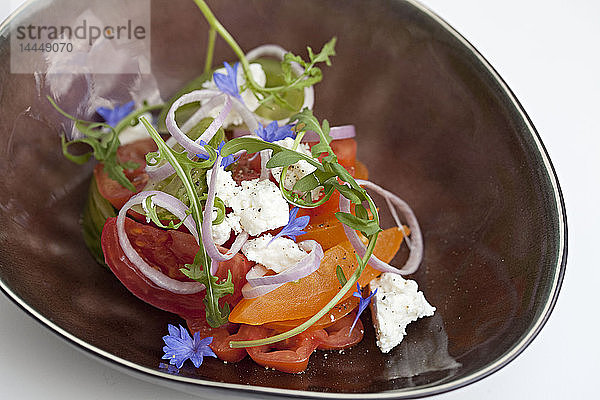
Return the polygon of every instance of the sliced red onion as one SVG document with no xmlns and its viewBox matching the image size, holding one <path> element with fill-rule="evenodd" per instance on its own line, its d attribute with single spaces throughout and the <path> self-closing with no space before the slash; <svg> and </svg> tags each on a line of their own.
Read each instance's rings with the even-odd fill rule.
<svg viewBox="0 0 600 400">
<path fill-rule="evenodd" d="M 249 110 L 243 102 L 236 98 L 231 98 L 233 102 L 233 107 L 239 114 L 251 133 L 255 132 L 258 128 L 258 122 L 256 117 L 254 113 Z"/>
<path fill-rule="evenodd" d="M 209 116 L 210 112 L 215 108 L 224 103 L 226 95 L 218 95 L 214 97 L 204 104 L 184 123 L 182 127 L 182 131 L 188 132 L 197 124 L 203 119 Z"/>
<path fill-rule="evenodd" d="M 272 44 L 268 44 L 257 47 L 246 54 L 246 58 L 250 61 L 263 57 L 272 57 L 280 60 L 283 60 L 287 51 L 280 46 Z M 307 108 L 312 110 L 314 103 L 314 89 L 312 85 L 308 87 L 304 88 L 304 102 L 300 109 Z M 304 74 L 304 69 L 297 63 L 292 63 L 292 70 L 298 75 Z M 280 125 L 286 123 L 288 119 L 279 120 Z"/>
<path fill-rule="evenodd" d="M 222 158 L 219 154 L 216 160 L 211 173 L 211 178 L 208 184 L 207 198 L 203 212 L 203 220 L 201 228 L 202 236 L 202 241 L 206 252 L 213 261 L 212 266 L 213 272 L 211 269 L 212 274 L 216 273 L 217 263 L 229 260 L 235 256 L 240 250 L 248 238 L 248 232 L 241 232 L 236 238 L 229 251 L 224 254 L 219 251 L 212 236 L 212 214 L 216 189 L 216 181 L 217 175 L 220 169 L 220 165 Z"/>
<path fill-rule="evenodd" d="M 246 283 L 242 288 L 242 293 L 243 297 L 249 299 L 259 297 L 268 293 L 278 288 L 283 285 L 283 283 L 267 285 L 261 285 L 254 287 L 249 284 L 251 283 Z M 253 279 L 265 276 L 269 270 L 261 264 L 257 264 L 252 268 L 250 269 L 246 276 L 247 279 Z"/>
<path fill-rule="evenodd" d="M 211 99 L 216 96 L 220 96 L 221 92 L 203 89 L 204 90 L 198 90 L 185 94 L 176 100 L 170 108 L 166 118 L 166 126 L 169 132 L 177 141 L 190 155 L 201 154 L 206 155 L 208 154 L 202 145 L 199 144 L 201 140 L 208 142 L 222 125 L 225 118 L 230 111 L 232 106 L 231 97 L 226 96 L 224 105 L 218 116 L 214 119 L 204 133 L 195 141 L 191 140 L 178 126 L 175 120 L 175 113 L 177 109 L 183 105 L 207 99 Z"/>
<path fill-rule="evenodd" d="M 259 286 L 282 284 L 297 280 L 306 277 L 318 269 L 322 260 L 324 255 L 323 250 L 320 244 L 313 240 L 307 240 L 300 243 L 301 248 L 309 253 L 295 264 L 278 274 L 266 276 L 259 276 L 254 273 L 249 272 L 246 276 L 248 283 L 255 288 Z"/>
<path fill-rule="evenodd" d="M 249 299 L 256 298 L 264 295 L 278 288 L 284 284 L 265 285 L 256 287 L 252 287 L 250 284 L 246 283 L 242 288 L 242 294 L 244 298 Z"/>
<path fill-rule="evenodd" d="M 330 128 L 330 134 L 333 140 L 339 140 L 343 139 L 352 138 L 356 136 L 354 125 L 344 125 L 340 126 L 335 126 Z M 306 131 L 306 132 L 301 142 L 320 142 L 320 137 L 316 132 L 312 131 Z"/>
<path fill-rule="evenodd" d="M 404 275 L 412 274 L 417 270 L 421 262 L 423 254 L 423 240 L 419 225 L 416 217 L 406 202 L 394 194 L 369 181 L 356 179 L 356 182 L 363 187 L 374 191 L 384 197 L 389 206 L 392 205 L 398 208 L 405 218 L 410 229 L 411 241 L 407 242 L 410 252 L 409 256 L 403 267 L 399 269 L 378 259 L 375 255 L 371 255 L 368 264 L 379 271 L 388 272 Z M 348 239 L 360 257 L 364 256 L 366 249 L 365 245 L 354 230 L 343 224 L 344 230 Z M 339 205 L 342 212 L 350 212 L 350 201 L 343 196 L 340 196 Z M 399 228 L 404 229 L 397 218 L 397 223 Z"/>
<path fill-rule="evenodd" d="M 232 101 L 230 97 L 215 91 L 209 90 L 198 90 L 184 95 L 175 101 L 172 106 L 167 115 L 166 124 L 168 129 L 172 136 L 166 143 L 171 147 L 175 144 L 170 140 L 173 139 L 183 147 L 191 157 L 197 154 L 207 155 L 208 154 L 202 145 L 199 144 L 201 140 L 208 142 L 215 134 L 222 125 L 226 117 L 231 110 L 232 106 Z M 175 121 L 175 113 L 178 108 L 186 104 L 199 101 L 199 99 L 208 98 L 208 94 L 212 95 L 211 100 L 199 109 L 183 126 L 183 131 L 188 131 L 198 122 L 207 115 L 214 106 L 224 100 L 223 108 L 200 137 L 195 141 L 191 140 L 177 125 Z M 152 182 L 158 182 L 170 176 L 174 173 L 174 169 L 168 162 L 158 167 L 145 167 L 149 177 Z"/>
<path fill-rule="evenodd" d="M 120 210 L 117 219 L 117 230 L 119 242 L 126 256 L 135 266 L 141 273 L 159 287 L 174 293 L 183 294 L 190 294 L 197 293 L 204 290 L 204 285 L 197 282 L 182 282 L 169 277 L 160 271 L 153 268 L 143 259 L 133 247 L 125 231 L 125 220 L 128 209 L 137 204 L 143 204 L 148 197 L 153 195 L 152 202 L 157 205 L 166 209 L 182 221 L 198 242 L 198 235 L 193 218 L 187 213 L 188 207 L 178 199 L 168 194 L 158 191 L 145 191 L 131 197 Z"/>
</svg>

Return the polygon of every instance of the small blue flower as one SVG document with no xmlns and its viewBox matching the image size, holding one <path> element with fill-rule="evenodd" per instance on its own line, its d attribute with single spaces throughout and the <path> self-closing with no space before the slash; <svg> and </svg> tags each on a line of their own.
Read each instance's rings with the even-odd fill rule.
<svg viewBox="0 0 600 400">
<path fill-rule="evenodd" d="M 221 167 L 225 168 L 227 167 L 238 160 L 241 156 L 240 154 L 237 158 L 232 154 L 230 155 L 222 158 L 220 165 Z M 200 154 L 196 154 L 196 156 L 200 159 L 206 160 L 209 159 L 209 155 Z M 220 156 L 221 154 L 221 150 L 225 143 L 224 141 L 220 141 L 222 142 L 218 145 L 217 152 Z M 199 144 L 203 146 L 204 146 L 208 144 L 202 140 L 200 140 Z"/>
<path fill-rule="evenodd" d="M 280 127 L 278 126 L 277 121 L 273 121 L 265 127 L 259 123 L 259 127 L 255 131 L 256 134 L 265 141 L 271 143 L 276 141 L 285 139 L 287 137 L 294 137 L 292 130 L 293 125 L 291 124 L 284 125 Z"/>
<path fill-rule="evenodd" d="M 353 292 L 353 296 L 359 298 L 359 304 L 357 314 L 350 329 L 349 334 L 350 335 L 357 322 L 359 317 L 366 308 L 370 303 L 371 299 L 377 291 L 376 288 L 374 292 L 372 292 L 365 298 L 362 297 L 362 292 L 359 284 L 357 281 L 357 291 Z"/>
<path fill-rule="evenodd" d="M 197 368 L 202 364 L 204 356 L 209 356 L 216 357 L 215 353 L 207 346 L 213 342 L 212 336 L 200 340 L 200 333 L 196 332 L 192 338 L 186 329 L 179 325 L 179 329 L 169 323 L 168 327 L 169 335 L 163 337 L 166 346 L 163 347 L 164 354 L 162 359 L 168 359 L 170 364 L 175 366 L 180 369 L 186 360 L 190 359 Z"/>
<path fill-rule="evenodd" d="M 295 241 L 297 236 L 307 233 L 301 229 L 303 229 L 307 226 L 310 220 L 309 216 L 296 217 L 298 211 L 298 207 L 294 207 L 290 210 L 288 224 L 278 233 L 270 240 L 268 244 L 269 244 L 277 238 L 282 236 L 286 236 L 290 238 Z"/>
<path fill-rule="evenodd" d="M 112 109 L 101 107 L 96 110 L 99 115 L 104 119 L 107 124 L 114 128 L 119 122 L 132 112 L 134 105 L 134 101 L 129 101 L 131 102 L 126 103 L 121 106 L 117 105 Z"/>
<path fill-rule="evenodd" d="M 239 62 L 234 64 L 233 68 L 226 62 L 224 62 L 225 70 L 226 68 L 227 75 L 215 72 L 213 75 L 213 79 L 217 87 L 223 92 L 231 96 L 241 99 L 237 82 L 237 71 L 239 66 Z"/>
</svg>

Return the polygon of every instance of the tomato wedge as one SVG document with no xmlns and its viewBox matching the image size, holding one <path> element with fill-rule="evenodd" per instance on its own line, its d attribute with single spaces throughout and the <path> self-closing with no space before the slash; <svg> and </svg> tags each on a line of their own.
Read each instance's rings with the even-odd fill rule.
<svg viewBox="0 0 600 400">
<path fill-rule="evenodd" d="M 232 348 L 228 345 L 230 341 L 245 340 L 245 338 L 238 334 L 239 325 L 230 323 L 218 328 L 213 328 L 208 325 L 205 318 L 194 318 L 186 320 L 189 330 L 193 333 L 200 332 L 200 336 L 203 338 L 211 336 L 213 340 L 209 346 L 215 353 L 219 359 L 232 363 L 241 361 L 247 354 L 245 348 Z"/>
<path fill-rule="evenodd" d="M 350 277 L 357 267 L 355 254 L 350 242 L 346 241 L 337 245 L 326 251 L 324 257 L 318 270 L 296 282 L 290 282 L 265 295 L 252 299 L 242 299 L 232 311 L 229 318 L 230 322 L 254 325 L 261 325 L 270 322 L 292 320 L 311 317 L 329 302 L 341 288 L 335 271 L 338 265 L 342 268 L 346 277 Z M 389 228 L 379 234 L 374 253 L 383 261 L 389 262 L 399 249 L 403 239 L 403 232 L 398 228 Z M 381 273 L 368 265 L 359 279 L 359 285 L 364 286 Z M 353 294 L 351 289 L 343 296 L 341 303 Z"/>
<path fill-rule="evenodd" d="M 116 218 L 109 218 L 104 225 L 101 239 L 101 243 L 107 265 L 119 280 L 136 296 L 142 300 L 160 309 L 178 314 L 185 318 L 204 317 L 204 292 L 193 294 L 176 294 L 158 287 L 141 273 L 126 257 L 118 241 Z M 170 230 L 163 230 L 126 219 L 125 230 L 133 246 L 149 265 L 176 279 L 189 280 L 178 270 L 186 263 L 192 263 L 195 255 L 199 248 L 191 234 Z M 227 302 L 233 307 L 241 297 L 241 287 L 246 283 L 245 276 L 253 264 L 241 254 L 237 254 L 231 260 L 220 263 L 216 275 L 223 280 L 231 270 L 235 289 L 233 294 L 222 297 L 221 302 Z"/>
<path fill-rule="evenodd" d="M 269 345 L 245 348 L 247 352 L 256 363 L 265 367 L 272 368 L 288 373 L 300 373 L 306 369 L 311 355 L 320 344 L 327 338 L 327 333 L 321 329 L 320 330 L 308 331 L 302 333 L 284 341 Z M 262 339 L 271 335 L 272 331 L 264 327 L 244 325 L 242 325 L 239 332 L 240 337 L 244 337 L 244 340 Z"/>
<path fill-rule="evenodd" d="M 148 176 L 145 171 L 146 162 L 145 157 L 146 154 L 157 150 L 155 142 L 151 138 L 141 140 L 119 147 L 117 151 L 117 156 L 121 164 L 130 161 L 137 163 L 139 166 L 134 170 L 125 170 L 125 175 L 133 184 L 137 192 L 132 192 L 115 181 L 110 178 L 104 170 L 104 164 L 100 163 L 94 167 L 94 174 L 100 194 L 110 202 L 115 208 L 120 209 L 131 196 L 140 191 L 145 187 L 148 181 Z"/>
<path fill-rule="evenodd" d="M 347 315 L 332 325 L 324 329 L 328 335 L 321 343 L 318 347 L 318 349 L 325 350 L 341 350 L 356 345 L 363 339 L 364 329 L 362 322 L 359 317 L 353 330 L 350 332 L 351 327 L 355 317 L 356 317 L 356 313 L 354 312 Z"/>
</svg>

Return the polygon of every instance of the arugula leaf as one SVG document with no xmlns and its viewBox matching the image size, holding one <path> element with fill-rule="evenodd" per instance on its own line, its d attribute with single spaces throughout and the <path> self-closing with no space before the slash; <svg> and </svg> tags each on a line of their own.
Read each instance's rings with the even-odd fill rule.
<svg viewBox="0 0 600 400">
<path fill-rule="evenodd" d="M 114 180 L 132 192 L 136 190 L 133 184 L 129 181 L 124 172 L 125 169 L 134 169 L 138 167 L 138 164 L 132 162 L 122 163 L 117 159 L 117 150 L 120 145 L 119 137 L 119 133 L 127 127 L 131 125 L 132 121 L 137 121 L 138 116 L 148 111 L 162 107 L 162 105 L 146 106 L 130 114 L 125 118 L 114 128 L 105 123 L 87 121 L 79 119 L 62 110 L 50 96 L 46 96 L 48 100 L 57 111 L 67 118 L 75 122 L 75 127 L 85 136 L 84 138 L 67 141 L 64 134 L 61 137 L 61 145 L 64 156 L 71 161 L 80 164 L 87 162 L 92 156 L 98 161 L 104 163 L 104 170 L 110 178 Z M 84 143 L 91 147 L 91 151 L 80 155 L 73 155 L 68 150 L 69 146 L 76 143 Z"/>
<path fill-rule="evenodd" d="M 224 157 L 244 149 L 249 155 L 260 151 L 269 149 L 273 151 L 272 158 L 277 157 L 275 162 L 280 165 L 275 166 L 289 166 L 300 160 L 304 160 L 319 169 L 324 169 L 321 163 L 311 157 L 286 148 L 277 144 L 264 141 L 258 138 L 245 136 L 233 139 L 227 142 L 221 150 L 221 155 Z M 278 153 L 285 153 L 285 156 L 277 156 Z M 284 163 L 279 163 L 279 161 L 283 161 L 285 159 L 289 160 Z"/>
<path fill-rule="evenodd" d="M 361 232 L 366 236 L 371 236 L 381 231 L 382 230 L 379 225 L 377 221 L 358 217 L 350 213 L 336 212 L 335 215 L 338 220 L 342 223 L 353 229 Z"/>
<path fill-rule="evenodd" d="M 233 294 L 234 288 L 231 271 L 228 271 L 228 278 L 223 282 L 218 283 L 218 278 L 214 276 L 208 271 L 208 267 L 202 267 L 202 258 L 199 251 L 194 260 L 194 264 L 186 264 L 185 267 L 180 269 L 183 274 L 196 281 L 203 284 L 206 288 L 206 294 L 203 301 L 206 308 L 206 318 L 209 325 L 214 328 L 219 327 L 228 322 L 228 318 L 230 310 L 229 304 L 226 303 L 222 308 L 219 304 L 219 299 L 229 294 Z"/>
</svg>

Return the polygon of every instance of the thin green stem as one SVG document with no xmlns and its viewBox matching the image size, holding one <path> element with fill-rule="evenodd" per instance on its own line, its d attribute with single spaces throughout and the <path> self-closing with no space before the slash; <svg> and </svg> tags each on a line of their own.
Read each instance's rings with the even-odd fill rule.
<svg viewBox="0 0 600 400">
<path fill-rule="evenodd" d="M 248 61 L 245 56 L 245 54 L 241 48 L 232 36 L 217 19 L 212 12 L 204 0 L 194 0 L 210 26 L 213 29 L 224 39 L 239 59 L 246 78 L 246 83 L 253 88 L 257 90 L 262 88 L 253 80 L 250 70 L 250 66 Z"/>
<path fill-rule="evenodd" d="M 209 74 L 212 69 L 213 60 L 214 52 L 216 37 L 216 30 L 211 26 L 209 29 L 208 41 L 207 48 L 206 57 L 205 61 L 204 74 Z"/>
</svg>

